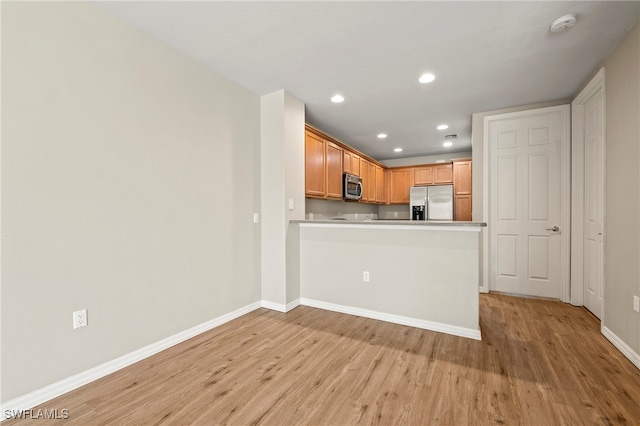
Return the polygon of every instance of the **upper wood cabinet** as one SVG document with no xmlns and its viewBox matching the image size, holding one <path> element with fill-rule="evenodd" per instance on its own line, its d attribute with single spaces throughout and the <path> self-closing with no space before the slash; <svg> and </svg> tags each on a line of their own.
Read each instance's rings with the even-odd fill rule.
<svg viewBox="0 0 640 426">
<path fill-rule="evenodd" d="M 433 180 L 434 184 L 438 185 L 443 184 L 449 184 L 453 183 L 453 167 L 452 163 L 444 163 L 442 164 L 436 164 L 433 166 Z"/>
<path fill-rule="evenodd" d="M 323 198 L 342 199 L 343 148 L 326 140 L 314 133 L 306 131 L 305 136 L 305 196 Z"/>
<path fill-rule="evenodd" d="M 472 160 L 461 160 L 453 162 L 453 174 L 454 196 L 454 220 L 465 221 L 472 221 Z"/>
<path fill-rule="evenodd" d="M 414 167 L 414 186 L 450 184 L 453 182 L 453 170 L 452 163 L 445 163 L 441 164 L 433 164 Z"/>
<path fill-rule="evenodd" d="M 464 160 L 462 161 L 454 161 L 453 166 L 453 175 L 454 193 L 457 195 L 470 195 L 472 192 L 472 160 Z"/>
<path fill-rule="evenodd" d="M 343 176 L 343 149 L 337 145 L 327 141 L 326 150 L 327 187 L 326 185 L 327 191 L 326 196 L 329 198 L 342 199 L 343 195 L 343 184 L 342 180 Z"/>
<path fill-rule="evenodd" d="M 310 132 L 306 131 L 305 138 L 305 193 L 307 196 L 326 197 L 326 161 L 325 148 L 326 142 L 318 136 Z"/>
<path fill-rule="evenodd" d="M 348 173 L 358 176 L 360 176 L 360 157 L 356 154 L 345 149 L 343 151 L 343 172 Z"/>
<path fill-rule="evenodd" d="M 432 185 L 434 182 L 434 166 L 423 166 L 419 167 L 414 167 L 414 186 L 428 185 Z"/>
<path fill-rule="evenodd" d="M 374 163 L 368 162 L 368 198 L 369 202 L 373 203 L 377 202 L 377 194 L 376 196 L 377 185 L 376 166 Z"/>
<path fill-rule="evenodd" d="M 390 197 L 389 202 L 392 204 L 409 204 L 409 199 L 410 189 L 413 185 L 413 180 L 414 168 L 400 168 L 396 169 L 391 169 L 387 171 L 389 173 L 390 193 Z"/>
<path fill-rule="evenodd" d="M 366 159 L 359 157 L 360 178 L 362 179 L 362 196 L 360 201 L 365 202 L 369 202 L 369 193 L 368 189 L 369 183 L 369 176 L 368 171 L 369 173 L 368 163 L 369 163 Z"/>
<path fill-rule="evenodd" d="M 381 204 L 386 203 L 386 172 L 380 165 L 375 165 L 376 179 L 376 196 L 375 201 Z"/>
</svg>

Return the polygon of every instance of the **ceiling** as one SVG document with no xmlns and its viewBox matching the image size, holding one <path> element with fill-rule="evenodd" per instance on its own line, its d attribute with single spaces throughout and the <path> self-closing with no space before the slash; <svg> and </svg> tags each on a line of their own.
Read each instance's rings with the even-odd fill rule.
<svg viewBox="0 0 640 426">
<path fill-rule="evenodd" d="M 568 2 L 557 1 L 471 2 L 446 1 L 404 2 L 396 1 L 356 2 L 346 1 L 312 2 L 124 1 L 95 3 L 100 7 L 176 50 L 259 95 L 283 89 L 305 103 L 307 122 L 378 160 L 471 150 L 471 113 L 566 98 L 574 96 L 640 16 L 640 1 L 590 1 Z M 549 33 L 550 22 L 570 12 L 577 15 L 577 24 L 567 32 Z M 437 78 L 430 84 L 420 84 L 417 77 L 426 72 L 432 72 Z M 459 135 L 451 148 L 443 148 L 442 144 L 447 134 Z M 329 99 L 337 93 L 342 94 L 346 100 L 338 105 Z M 449 124 L 449 129 L 442 131 L 435 129 L 441 123 Z M 389 136 L 383 141 L 375 136 L 382 131 Z M 399 153 L 393 152 L 396 147 L 404 149 Z"/>
</svg>

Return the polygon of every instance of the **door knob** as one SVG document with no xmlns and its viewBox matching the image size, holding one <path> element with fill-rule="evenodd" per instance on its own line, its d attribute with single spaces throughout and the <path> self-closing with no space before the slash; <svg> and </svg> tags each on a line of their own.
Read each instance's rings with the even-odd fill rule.
<svg viewBox="0 0 640 426">
<path fill-rule="evenodd" d="M 559 227 L 558 226 L 554 226 L 551 228 L 546 228 L 547 231 L 557 232 L 559 231 Z"/>
</svg>

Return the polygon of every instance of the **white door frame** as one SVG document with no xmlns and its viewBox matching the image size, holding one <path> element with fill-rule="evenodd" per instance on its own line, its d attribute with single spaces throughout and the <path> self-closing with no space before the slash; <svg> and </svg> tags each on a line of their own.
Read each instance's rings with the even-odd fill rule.
<svg viewBox="0 0 640 426">
<path fill-rule="evenodd" d="M 488 116 L 484 118 L 484 156 L 485 162 L 483 173 L 483 216 L 487 222 L 487 230 L 484 235 L 483 242 L 483 283 L 486 290 L 491 290 L 492 286 L 489 279 L 490 250 L 488 230 L 493 226 L 489 210 L 489 172 L 491 165 L 489 164 L 490 154 L 489 131 L 489 123 L 494 120 L 499 120 L 522 117 L 535 113 L 561 112 L 564 128 L 560 150 L 561 178 L 561 218 L 560 223 L 561 231 L 561 281 L 560 285 L 562 302 L 569 302 L 571 295 L 570 267 L 571 219 L 570 209 L 571 205 L 571 149 L 570 144 L 571 128 L 570 105 L 565 105 L 554 106 Z"/>
<path fill-rule="evenodd" d="M 604 66 L 577 96 L 572 103 L 572 210 L 571 271 L 571 296 L 570 303 L 577 306 L 584 306 L 584 190 L 584 105 L 598 90 L 602 90 L 603 103 L 602 108 L 603 119 L 602 126 L 602 135 L 603 187 L 606 179 L 604 171 L 605 167 L 606 121 L 605 72 Z M 601 307 L 601 322 L 604 322 L 604 278 L 602 284 L 603 301 Z M 603 196 L 603 212 L 606 216 L 606 204 Z M 605 238 L 607 233 L 603 231 Z"/>
</svg>

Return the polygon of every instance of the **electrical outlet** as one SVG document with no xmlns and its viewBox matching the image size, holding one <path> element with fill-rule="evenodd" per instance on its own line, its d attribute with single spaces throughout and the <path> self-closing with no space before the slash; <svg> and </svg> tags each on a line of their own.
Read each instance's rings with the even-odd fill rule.
<svg viewBox="0 0 640 426">
<path fill-rule="evenodd" d="M 73 312 L 73 329 L 75 329 L 87 326 L 88 322 L 87 317 L 87 309 L 83 309 L 78 311 Z"/>
<path fill-rule="evenodd" d="M 253 223 L 259 223 L 259 213 L 254 213 L 253 216 Z"/>
<path fill-rule="evenodd" d="M 295 207 L 295 203 L 294 199 L 290 198 L 292 199 L 289 199 L 289 210 L 292 211 L 293 211 Z"/>
<path fill-rule="evenodd" d="M 363 282 L 369 282 L 370 280 L 370 276 L 369 271 L 363 271 L 362 276 Z"/>
<path fill-rule="evenodd" d="M 639 312 L 640 312 L 640 299 L 639 297 L 634 295 L 633 298 L 633 307 L 634 311 Z"/>
<path fill-rule="evenodd" d="M 394 212 L 394 218 L 397 218 L 398 216 L 398 212 Z"/>
</svg>

